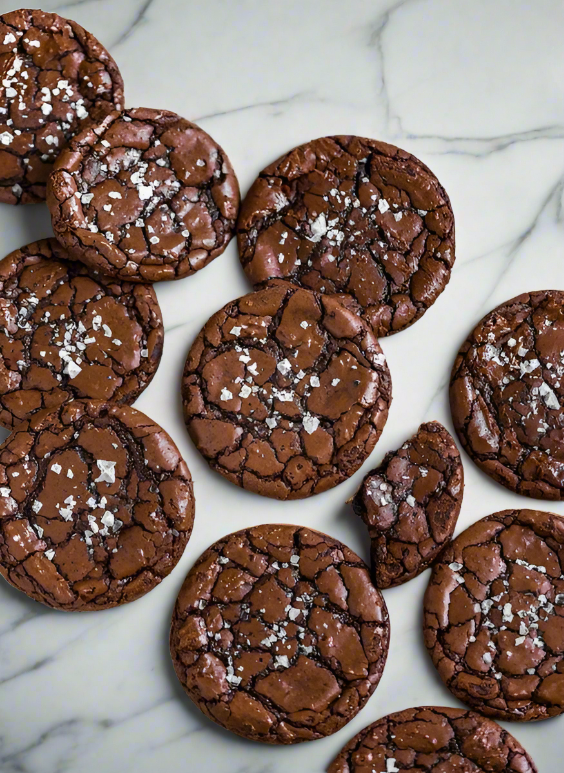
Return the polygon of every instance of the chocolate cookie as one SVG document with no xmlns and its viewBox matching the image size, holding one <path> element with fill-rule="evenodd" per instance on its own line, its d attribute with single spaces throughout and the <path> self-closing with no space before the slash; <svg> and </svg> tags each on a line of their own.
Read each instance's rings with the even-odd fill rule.
<svg viewBox="0 0 564 773">
<path fill-rule="evenodd" d="M 385 425 L 391 400 L 391 377 L 377 339 L 365 322 L 335 299 L 276 280 L 265 288 L 228 304 L 208 321 L 192 346 L 185 366 L 182 388 L 185 419 L 191 437 L 212 468 L 245 489 L 278 499 L 302 498 L 329 489 L 352 475 L 370 454 Z"/>
<path fill-rule="evenodd" d="M 479 773 L 484 770 L 493 773 L 538 773 L 533 761 L 517 740 L 498 724 L 471 711 L 442 707 L 419 707 L 390 714 L 367 727 L 354 737 L 343 749 L 328 769 L 328 773 L 411 773 L 415 771 L 434 773 Z"/>
<path fill-rule="evenodd" d="M 0 573 L 15 587 L 48 606 L 65 610 L 100 610 L 135 600 L 155 587 L 177 564 L 190 537 L 194 516 L 194 497 L 190 473 L 169 435 L 142 413 L 131 408 L 101 401 L 75 400 L 53 411 L 44 410 L 19 425 L 0 448 Z"/>
<path fill-rule="evenodd" d="M 263 525 L 234 533 L 213 544 L 191 569 L 179 593 L 172 620 L 170 646 L 175 670 L 187 694 L 210 719 L 243 737 L 274 744 L 291 744 L 323 737 L 338 731 L 359 712 L 375 689 L 383 672 L 389 641 L 389 621 L 384 599 L 371 583 L 368 569 L 360 558 L 340 542 L 316 531 L 291 525 Z"/>
<path fill-rule="evenodd" d="M 376 587 L 385 588 L 405 583 L 427 568 L 453 533 L 461 508 L 464 482 L 463 469 L 458 450 L 449 432 L 438 421 L 421 424 L 417 433 L 397 450 L 386 455 L 381 465 L 367 474 L 352 502 L 354 511 L 361 517 L 368 527 L 371 540 L 372 569 Z"/>
<path fill-rule="evenodd" d="M 564 420 L 564 331 L 564 293 L 560 291 L 545 291 L 521 295 L 501 305 L 485 316 L 470 335 L 458 354 L 451 377 L 450 398 L 454 426 L 465 449 L 481 469 L 504 486 L 526 496 L 550 500 L 564 499 L 564 436 L 562 430 Z"/>
<path fill-rule="evenodd" d="M 47 180 L 53 164 L 62 148 L 89 118 L 99 118 L 110 110 L 123 108 L 123 80 L 115 62 L 99 41 L 75 22 L 45 11 L 24 9 L 0 15 L 0 67 L 3 74 L 0 95 L 0 202 L 13 204 L 38 202 L 45 199 Z"/>
<path fill-rule="evenodd" d="M 424 604 L 425 643 L 442 679 L 456 697 L 486 715 L 505 720 L 540 720 L 564 713 L 564 519 L 550 513 L 528 510 L 506 510 L 487 517 L 471 526 L 446 547 L 433 569 Z"/>
<path fill-rule="evenodd" d="M 54 408 L 75 397 L 110 400 L 119 403 L 132 403 L 151 381 L 161 359 L 164 332 L 160 308 L 152 286 L 90 276 L 83 265 L 68 260 L 68 255 L 54 238 L 33 243 L 13 252 L 0 261 L 0 424 L 10 428 L 43 408 Z"/>
<path fill-rule="evenodd" d="M 414 156 L 389 144 L 352 136 L 335 136 L 318 139 L 295 148 L 262 171 L 243 201 L 237 226 L 240 256 L 245 271 L 255 286 L 272 277 L 285 278 L 320 292 L 345 294 L 346 302 L 366 316 L 378 336 L 389 335 L 412 325 L 432 305 L 448 283 L 454 261 L 454 218 L 448 196 L 432 172 Z"/>
<path fill-rule="evenodd" d="M 60 156 L 50 179 L 47 199 L 56 236 L 75 258 L 108 275 L 135 281 L 157 281 L 178 279 L 194 273 L 223 252 L 233 234 L 239 203 L 238 183 L 230 163 L 224 152 L 205 131 L 172 112 L 139 108 L 122 112 L 114 111 L 98 123 L 93 123 L 74 138 Z"/>
</svg>

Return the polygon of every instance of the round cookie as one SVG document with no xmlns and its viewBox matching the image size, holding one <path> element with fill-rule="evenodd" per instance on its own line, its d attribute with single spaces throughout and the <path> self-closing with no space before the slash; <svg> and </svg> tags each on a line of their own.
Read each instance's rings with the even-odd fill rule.
<svg viewBox="0 0 564 773">
<path fill-rule="evenodd" d="M 188 574 L 177 599 L 171 625 L 170 648 L 175 670 L 186 692 L 206 716 L 226 728 L 249 739 L 275 744 L 291 744 L 325 737 L 339 730 L 358 713 L 376 688 L 384 669 L 389 643 L 389 621 L 384 599 L 371 583 L 368 569 L 360 558 L 340 542 L 317 531 L 290 525 L 261 525 L 226 536 L 207 549 Z"/>
<path fill-rule="evenodd" d="M 222 148 L 202 129 L 172 112 L 142 108 L 122 112 L 114 111 L 98 123 L 92 123 L 72 140 L 59 157 L 50 178 L 47 199 L 56 236 L 72 255 L 89 266 L 111 276 L 136 281 L 156 281 L 180 279 L 201 269 L 223 252 L 233 234 L 239 203 L 238 183 L 231 165 Z"/>
<path fill-rule="evenodd" d="M 385 425 L 391 400 L 391 376 L 376 337 L 362 319 L 332 298 L 280 281 L 272 281 L 267 287 L 231 302 L 210 318 L 193 344 L 186 362 L 182 385 L 183 402 L 186 425 L 195 444 L 212 468 L 246 490 L 279 499 L 296 499 L 324 491 L 342 482 L 355 472 L 370 454 Z"/>
<path fill-rule="evenodd" d="M 450 401 L 454 425 L 464 448 L 479 467 L 499 483 L 522 495 L 549 500 L 564 499 L 564 437 L 562 431 L 564 416 L 564 294 L 559 290 L 523 294 L 499 306 L 484 317 L 466 340 L 455 361 L 450 384 Z"/>
<path fill-rule="evenodd" d="M 463 469 L 458 450 L 450 434 L 438 421 L 421 424 L 416 434 L 397 450 L 386 455 L 381 465 L 367 474 L 352 502 L 355 513 L 361 517 L 368 527 L 371 540 L 372 569 L 375 585 L 380 588 L 392 587 L 406 582 L 419 574 L 429 566 L 452 535 L 459 515 L 462 502 L 464 483 Z"/>
<path fill-rule="evenodd" d="M 434 566 L 424 601 L 424 634 L 426 646 L 442 679 L 455 696 L 482 714 L 504 720 L 528 721 L 544 719 L 564 713 L 564 519 L 551 513 L 528 510 L 506 510 L 484 518 L 471 526 L 446 547 Z"/>
<path fill-rule="evenodd" d="M 378 336 L 389 335 L 410 326 L 432 305 L 448 283 L 454 261 L 454 218 L 448 196 L 432 172 L 419 160 L 403 150 L 383 142 L 352 136 L 332 136 L 318 139 L 297 147 L 264 169 L 251 187 L 242 204 L 237 226 L 240 259 L 249 278 L 255 287 L 272 277 L 284 278 L 320 292 L 344 294 L 345 302 L 367 318 Z"/>
<path fill-rule="evenodd" d="M 97 119 L 110 110 L 122 108 L 124 99 L 122 78 L 116 63 L 99 41 L 75 22 L 44 11 L 23 9 L 0 15 L 0 64 L 2 72 L 2 85 L 0 92 L 0 202 L 12 204 L 38 202 L 45 199 L 48 176 L 61 149 L 89 118 Z"/>
<path fill-rule="evenodd" d="M 67 252 L 52 238 L 33 243 L 13 252 L 0 261 L 0 425 L 10 428 L 44 408 L 52 408 L 76 397 L 110 400 L 119 403 L 132 403 L 147 386 L 155 374 L 162 354 L 164 333 L 161 311 L 152 286 L 91 276 L 83 265 L 69 260 Z"/>
<path fill-rule="evenodd" d="M 19 425 L 0 447 L 0 572 L 9 582 L 35 600 L 61 610 L 85 610 L 104 609 L 135 600 L 155 587 L 177 564 L 190 537 L 194 516 L 194 494 L 189 470 L 169 435 L 142 413 L 131 408 L 101 401 L 74 400 L 54 411 L 44 410 Z"/>
<path fill-rule="evenodd" d="M 417 771 L 423 773 L 479 773 L 484 770 L 490 773 L 539 773 L 533 761 L 518 741 L 498 724 L 473 712 L 444 707 L 418 707 L 390 714 L 367 727 L 359 733 L 347 744 L 328 768 L 328 773 L 368 773 L 374 771 L 385 773 L 400 773 Z"/>
</svg>

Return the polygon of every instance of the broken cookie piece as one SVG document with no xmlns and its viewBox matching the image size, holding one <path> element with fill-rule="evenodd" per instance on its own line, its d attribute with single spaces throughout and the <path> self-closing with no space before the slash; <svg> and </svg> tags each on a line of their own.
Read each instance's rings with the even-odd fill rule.
<svg viewBox="0 0 564 773">
<path fill-rule="evenodd" d="M 361 517 L 368 527 L 371 540 L 372 567 L 375 584 L 381 588 L 391 587 L 408 581 L 426 569 L 452 535 L 458 518 L 462 502 L 464 479 L 460 454 L 450 434 L 440 423 L 434 421 L 420 425 L 418 432 L 397 450 L 386 455 L 381 465 L 366 476 L 352 502 L 355 513 Z"/>
</svg>

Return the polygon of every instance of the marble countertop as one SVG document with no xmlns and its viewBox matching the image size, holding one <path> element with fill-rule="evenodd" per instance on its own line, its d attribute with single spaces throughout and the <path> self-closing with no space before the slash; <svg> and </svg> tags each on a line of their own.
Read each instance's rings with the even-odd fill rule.
<svg viewBox="0 0 564 773">
<path fill-rule="evenodd" d="M 312 526 L 340 538 L 367 559 L 369 546 L 360 523 L 345 504 L 365 472 L 427 420 L 436 419 L 451 427 L 446 385 L 456 350 L 476 321 L 497 304 L 523 291 L 564 287 L 564 3 L 555 0 L 233 0 L 64 0 L 42 4 L 81 23 L 109 47 L 126 80 L 126 105 L 169 108 L 201 124 L 228 151 L 244 193 L 261 167 L 298 143 L 332 133 L 351 133 L 390 141 L 414 153 L 433 169 L 451 196 L 457 225 L 457 258 L 450 286 L 415 327 L 382 341 L 394 382 L 394 400 L 387 426 L 371 458 L 351 480 L 328 493 L 289 505 L 246 493 L 211 472 L 190 443 L 181 418 L 179 387 L 181 370 L 191 341 L 209 316 L 229 300 L 249 290 L 233 242 L 224 254 L 196 276 L 157 287 L 167 329 L 163 361 L 153 382 L 135 405 L 169 430 L 185 456 L 195 480 L 197 508 L 194 534 L 178 567 L 162 585 L 134 604 L 102 613 L 56 613 L 33 602 L 4 583 L 0 584 L 0 773 L 143 773 L 204 770 L 208 773 L 322 772 L 341 746 L 366 724 L 389 712 L 420 704 L 460 705 L 440 681 L 423 646 L 420 608 L 429 573 L 385 593 L 392 625 L 390 656 L 380 685 L 361 714 L 333 738 L 288 748 L 271 748 L 242 740 L 208 722 L 184 695 L 174 675 L 167 650 L 167 634 L 173 603 L 186 571 L 209 544 L 227 532 L 262 522 L 292 522 Z M 465 455 L 466 490 L 458 531 L 487 514 L 503 508 L 534 506 L 564 514 L 564 503 L 532 502 L 509 492 L 487 479 Z M 52 232 L 47 210 L 43 205 L 0 209 L 2 254 Z M 537 761 L 540 773 L 559 770 L 563 717 L 535 725 L 514 724 L 509 728 Z M 0 12 L 11 10 L 11 2 L 0 0 Z"/>
</svg>

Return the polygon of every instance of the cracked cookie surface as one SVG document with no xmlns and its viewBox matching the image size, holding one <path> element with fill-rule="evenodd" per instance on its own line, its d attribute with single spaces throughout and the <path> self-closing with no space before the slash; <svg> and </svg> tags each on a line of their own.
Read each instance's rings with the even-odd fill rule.
<svg viewBox="0 0 564 773">
<path fill-rule="evenodd" d="M 545 719 L 564 712 L 564 519 L 551 513 L 529 510 L 506 510 L 484 518 L 471 526 L 446 547 L 434 567 L 424 600 L 424 634 L 426 646 L 443 681 L 456 697 L 483 714 L 504 720 L 528 721 Z"/>
<path fill-rule="evenodd" d="M 2 72 L 2 86 L 0 90 L 0 202 L 13 204 L 38 202 L 45 199 L 47 182 L 53 163 L 66 143 L 79 131 L 88 118 L 98 118 L 109 111 L 123 108 L 123 81 L 116 63 L 100 42 L 75 22 L 62 18 L 56 14 L 24 9 L 0 15 L 0 65 Z"/>
<path fill-rule="evenodd" d="M 362 730 L 346 745 L 328 769 L 328 773 L 399 773 L 417 771 L 424 773 L 532 773 L 538 773 L 536 766 L 521 744 L 503 728 L 493 721 L 480 716 L 474 712 L 451 708 L 425 706 L 401 711 L 386 716 Z"/>
<path fill-rule="evenodd" d="M 133 601 L 154 588 L 177 564 L 190 537 L 194 516 L 194 494 L 189 470 L 168 434 L 143 414 L 131 408 L 101 401 L 75 400 L 54 411 L 44 410 L 19 425 L 0 447 L 0 572 L 11 584 L 35 600 L 62 610 L 98 610 Z"/>
<path fill-rule="evenodd" d="M 372 571 L 376 587 L 385 588 L 401 584 L 415 577 L 429 566 L 452 535 L 460 512 L 464 483 L 463 469 L 458 450 L 448 431 L 439 422 L 428 422 L 420 426 L 418 432 L 395 451 L 388 453 L 379 467 L 367 474 L 352 502 L 353 509 L 367 525 L 371 541 Z"/>
<path fill-rule="evenodd" d="M 367 318 L 378 337 L 395 333 L 414 323 L 432 305 L 448 283 L 454 261 L 454 218 L 448 196 L 432 172 L 414 156 L 392 145 L 354 136 L 332 136 L 318 139 L 297 147 L 264 169 L 251 187 L 242 204 L 237 226 L 241 263 L 254 286 L 274 277 L 283 278 L 326 294 L 340 294 L 344 302 Z"/>
<path fill-rule="evenodd" d="M 358 713 L 376 688 L 384 669 L 389 643 L 389 621 L 384 599 L 371 582 L 368 569 L 360 558 L 340 542 L 316 531 L 291 525 L 263 525 L 230 534 L 210 547 L 198 560 L 189 573 L 178 595 L 171 626 L 170 647 L 176 673 L 188 695 L 211 720 L 244 737 L 273 744 L 289 744 L 321 738 L 337 731 Z"/>
<path fill-rule="evenodd" d="M 506 487 L 526 496 L 549 500 L 564 499 L 564 407 L 564 293 L 560 291 L 544 291 L 524 294 L 502 304 L 485 316 L 471 333 L 458 354 L 452 372 L 450 386 L 450 401 L 454 425 L 464 449 L 484 472 Z"/>
<path fill-rule="evenodd" d="M 185 365 L 182 386 L 185 421 L 193 441 L 213 469 L 247 490 L 278 499 L 301 498 L 329 489 L 351 476 L 372 452 L 386 422 L 391 398 L 391 377 L 377 339 L 365 321 L 334 299 L 276 279 L 263 289 L 235 300 L 211 317 L 193 344 Z"/>
<path fill-rule="evenodd" d="M 43 408 L 54 408 L 72 398 L 109 399 L 118 403 L 132 403 L 148 385 L 156 372 L 162 354 L 164 333 L 161 312 L 154 289 L 150 285 L 136 284 L 90 275 L 82 264 L 70 260 L 67 252 L 54 238 L 33 243 L 13 252 L 0 262 L 0 423 L 9 429 Z"/>
<path fill-rule="evenodd" d="M 179 279 L 200 270 L 224 251 L 233 234 L 239 203 L 238 183 L 229 160 L 220 146 L 202 129 L 172 112 L 138 107 L 122 112 L 114 111 L 97 123 L 93 122 L 72 140 L 60 156 L 50 177 L 47 200 L 56 236 L 74 257 L 105 274 L 134 281 L 157 281 Z"/>
</svg>

